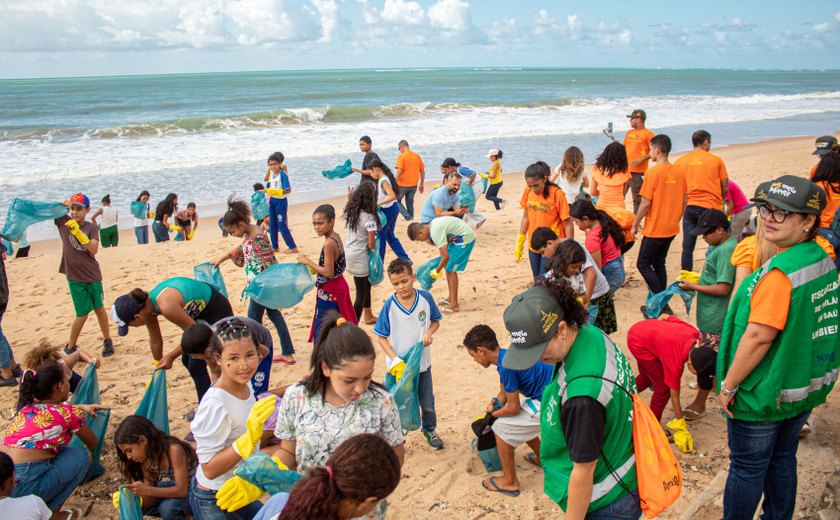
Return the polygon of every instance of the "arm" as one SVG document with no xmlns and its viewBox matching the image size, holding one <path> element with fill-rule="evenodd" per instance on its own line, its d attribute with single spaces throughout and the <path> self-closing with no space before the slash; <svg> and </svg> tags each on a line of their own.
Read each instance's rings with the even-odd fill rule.
<svg viewBox="0 0 840 520">
<path fill-rule="evenodd" d="M 214 479 L 224 474 L 236 465 L 242 458 L 237 454 L 232 445 L 215 454 L 208 462 L 201 464 L 202 471 L 208 479 Z"/>
<path fill-rule="evenodd" d="M 504 403 L 503 407 L 490 413 L 492 416 L 497 418 L 502 417 L 508 417 L 517 415 L 521 411 L 520 398 L 520 392 L 507 392 L 502 388 L 506 400 L 499 399 L 499 401 Z"/>
<path fill-rule="evenodd" d="M 597 460 L 585 463 L 574 463 L 573 468 L 569 477 L 567 507 L 564 518 L 567 520 L 583 520 L 586 515 L 591 499 L 594 480 L 594 472 L 597 464 Z"/>
<path fill-rule="evenodd" d="M 281 167 L 282 171 L 288 176 L 288 168 L 284 163 Z M 283 188 L 284 194 L 288 195 L 292 191 L 291 187 L 287 188 Z"/>
<path fill-rule="evenodd" d="M 183 297 L 176 291 L 166 291 L 159 296 L 157 301 L 160 312 L 167 320 L 184 330 L 195 322 L 183 309 Z M 180 345 L 162 357 L 161 362 L 157 368 L 170 367 L 175 360 L 183 354 Z"/>
<path fill-rule="evenodd" d="M 308 266 L 317 273 L 327 278 L 331 278 L 334 274 L 335 264 L 335 259 L 337 255 L 337 248 L 334 240 L 327 240 L 323 248 L 324 254 L 324 266 L 319 265 L 305 255 L 301 254 L 298 257 L 298 262 Z"/>
<path fill-rule="evenodd" d="M 571 218 L 567 218 L 562 221 L 566 238 L 573 239 L 574 237 L 574 231 L 573 222 Z"/>
<path fill-rule="evenodd" d="M 368 248 L 369 250 L 373 250 L 375 248 L 377 233 L 373 231 L 369 231 L 368 234 L 368 242 L 367 240 Z"/>
<path fill-rule="evenodd" d="M 590 186 L 589 178 L 588 176 L 584 176 L 582 180 L 581 186 L 584 188 L 586 188 Z"/>
<path fill-rule="evenodd" d="M 422 342 L 424 347 L 430 346 L 433 340 L 432 337 L 435 332 L 439 329 L 440 325 L 440 321 L 432 321 L 428 330 L 424 334 L 422 338 Z"/>
<path fill-rule="evenodd" d="M 595 251 L 589 251 L 590 255 L 592 258 L 595 265 L 598 269 L 602 269 L 602 261 L 601 250 L 599 249 Z"/>
<path fill-rule="evenodd" d="M 734 211 L 734 201 L 731 199 L 726 199 L 725 202 L 725 208 L 724 212 L 727 217 L 731 217 Z"/>
<path fill-rule="evenodd" d="M 519 234 L 525 235 L 528 231 L 529 223 L 529 219 L 527 209 L 523 209 L 523 215 L 520 222 Z"/>
<path fill-rule="evenodd" d="M 435 270 L 440 272 L 440 271 L 444 270 L 447 263 L 449 259 L 448 251 L 446 246 L 439 248 L 441 259 L 436 269 Z"/>
<path fill-rule="evenodd" d="M 599 186 L 596 180 L 593 177 L 592 182 L 591 194 L 593 197 L 599 195 Z"/>
<path fill-rule="evenodd" d="M 725 178 L 720 180 L 721 191 L 722 197 L 725 200 L 728 194 L 729 190 L 729 185 L 728 187 L 729 182 L 728 178 Z"/>
<path fill-rule="evenodd" d="M 233 256 L 230 252 L 226 252 L 226 253 L 218 257 L 214 260 L 212 261 L 212 265 L 217 268 L 224 262 L 232 258 L 233 258 Z"/>
<path fill-rule="evenodd" d="M 750 374 L 766 355 L 779 331 L 772 327 L 755 323 L 749 323 L 739 342 L 735 356 L 732 363 L 721 384 L 726 388 L 732 389 L 739 385 Z M 721 391 L 718 397 L 724 412 L 732 418 L 732 415 L 728 408 L 730 402 Z"/>
<path fill-rule="evenodd" d="M 172 443 L 169 447 L 169 458 L 174 474 L 174 485 L 169 487 L 157 487 L 152 482 L 150 486 L 144 482 L 136 482 L 125 485 L 135 494 L 142 497 L 144 506 L 152 505 L 155 502 L 146 498 L 156 499 L 177 498 L 184 498 L 188 496 L 190 480 L 188 474 L 189 470 L 184 452 L 180 445 Z"/>
<path fill-rule="evenodd" d="M 154 361 L 161 361 L 163 357 L 163 340 L 157 316 L 151 316 L 146 324 L 147 330 L 149 335 L 150 347 Z"/>
<path fill-rule="evenodd" d="M 632 160 L 631 163 L 633 166 L 637 166 L 650 159 L 650 155 L 649 153 L 644 155 L 637 159 Z"/>
<path fill-rule="evenodd" d="M 377 340 L 381 349 L 389 358 L 394 359 L 398 357 L 392 348 L 389 341 L 387 337 L 377 336 Z"/>
<path fill-rule="evenodd" d="M 651 200 L 644 197 L 642 197 L 638 212 L 635 218 L 631 228 L 631 232 L 634 236 L 638 233 L 641 220 L 645 217 L 650 210 L 651 206 Z M 685 206 L 684 204 L 683 211 L 684 211 Z"/>
<path fill-rule="evenodd" d="M 404 464 L 405 458 L 405 447 L 404 443 L 393 447 L 394 451 L 398 458 L 401 468 Z"/>
<path fill-rule="evenodd" d="M 379 206 L 395 201 L 396 199 L 395 193 L 389 182 L 384 182 L 386 183 L 382 184 L 384 192 L 387 194 L 386 198 L 376 204 Z"/>
<path fill-rule="evenodd" d="M 683 290 L 693 290 L 699 293 L 711 296 L 725 296 L 730 293 L 732 285 L 725 282 L 720 282 L 710 285 L 703 285 L 686 282 L 681 282 L 679 287 Z"/>
<path fill-rule="evenodd" d="M 90 239 L 90 241 L 86 244 L 85 245 L 86 250 L 95 255 L 98 251 L 100 241 L 96 239 Z"/>
<path fill-rule="evenodd" d="M 82 441 L 88 449 L 90 451 L 94 451 L 96 447 L 98 442 L 98 438 L 96 436 L 88 426 L 84 425 L 75 433 Z"/>
<path fill-rule="evenodd" d="M 586 294 L 584 296 L 584 305 L 588 305 L 590 303 L 596 282 L 597 277 L 594 267 L 589 267 L 583 271 L 585 287 Z"/>
<path fill-rule="evenodd" d="M 425 176 L 425 168 L 421 168 L 420 171 L 420 179 L 418 187 L 418 191 L 422 194 L 424 192 Z"/>
<path fill-rule="evenodd" d="M 268 182 L 271 174 L 271 170 L 269 168 L 266 172 L 266 173 L 264 176 L 264 182 Z"/>
<path fill-rule="evenodd" d="M 97 219 L 97 217 L 101 216 L 103 211 L 102 208 L 100 208 L 92 215 L 91 220 L 94 224 L 99 225 L 96 219 Z"/>
<path fill-rule="evenodd" d="M 278 457 L 290 470 L 297 470 L 296 454 L 295 456 L 296 446 L 296 440 L 281 440 L 280 445 L 272 446 L 264 452 L 269 455 Z"/>
<path fill-rule="evenodd" d="M 733 293 L 736 292 L 741 283 L 746 277 L 752 273 L 752 270 L 749 268 L 738 266 L 737 265 L 733 287 Z"/>
<path fill-rule="evenodd" d="M 670 389 L 670 399 L 673 411 L 674 411 L 675 419 L 679 419 L 683 418 L 682 409 L 680 401 L 680 390 Z"/>
</svg>

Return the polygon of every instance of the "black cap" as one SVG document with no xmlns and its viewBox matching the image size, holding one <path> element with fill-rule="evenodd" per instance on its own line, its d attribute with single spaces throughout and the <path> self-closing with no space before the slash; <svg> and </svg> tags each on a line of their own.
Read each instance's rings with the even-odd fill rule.
<svg viewBox="0 0 840 520">
<path fill-rule="evenodd" d="M 110 313 L 110 317 L 114 322 L 118 324 L 118 332 L 119 336 L 126 336 L 128 332 L 129 324 L 143 305 L 130 295 L 124 295 L 117 298 L 112 307 Z"/>
<path fill-rule="evenodd" d="M 838 144 L 838 140 L 833 136 L 829 135 L 825 135 L 816 139 L 815 146 L 815 151 L 811 154 L 816 155 L 825 155 L 832 151 L 833 147 Z"/>
<path fill-rule="evenodd" d="M 717 209 L 709 209 L 701 215 L 697 225 L 690 233 L 695 236 L 700 236 L 713 231 L 718 228 L 729 229 L 729 221 L 724 213 Z"/>
<path fill-rule="evenodd" d="M 544 352 L 549 342 L 554 336 L 563 317 L 563 311 L 556 299 L 548 288 L 541 286 L 536 286 L 515 296 L 505 311 L 503 317 L 506 329 L 512 334 L 511 344 L 502 362 L 503 367 L 514 370 L 525 370 L 536 364 Z"/>
<path fill-rule="evenodd" d="M 454 158 L 448 157 L 449 158 L 445 158 L 441 165 L 441 167 L 447 168 L 451 167 L 460 166 L 460 162 L 459 164 Z"/>
<path fill-rule="evenodd" d="M 763 203 L 769 189 L 772 181 L 768 181 L 761 183 L 757 186 L 753 197 L 749 200 L 753 202 L 744 207 L 744 209 L 749 209 L 757 206 Z"/>
<path fill-rule="evenodd" d="M 826 204 L 826 195 L 822 188 L 804 178 L 791 175 L 783 175 L 772 181 L 763 202 L 773 205 L 780 209 L 800 213 L 820 215 Z"/>
</svg>

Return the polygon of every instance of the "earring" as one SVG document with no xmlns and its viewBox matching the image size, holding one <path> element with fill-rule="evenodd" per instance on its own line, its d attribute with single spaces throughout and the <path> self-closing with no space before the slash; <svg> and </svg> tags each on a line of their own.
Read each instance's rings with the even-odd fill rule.
<svg viewBox="0 0 840 520">
<path fill-rule="evenodd" d="M 807 233 L 809 230 L 809 228 L 804 228 L 804 231 Z"/>
</svg>

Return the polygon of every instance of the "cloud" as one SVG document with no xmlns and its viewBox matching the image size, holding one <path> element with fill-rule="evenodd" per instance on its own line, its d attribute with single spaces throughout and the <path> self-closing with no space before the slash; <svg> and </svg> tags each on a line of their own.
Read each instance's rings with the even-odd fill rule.
<svg viewBox="0 0 840 520">
<path fill-rule="evenodd" d="M 321 36 L 318 41 L 324 43 L 329 43 L 333 41 L 333 34 L 338 26 L 339 16 L 339 9 L 335 0 L 311 0 L 313 4 L 320 14 Z"/>
<path fill-rule="evenodd" d="M 414 1 L 396 0 L 385 0 L 384 5 L 381 11 L 380 15 L 383 20 L 396 24 L 405 25 L 418 25 L 424 23 L 426 20 L 425 12 L 419 3 Z"/>
<path fill-rule="evenodd" d="M 472 27 L 472 22 L 469 3 L 462 0 L 439 0 L 428 8 L 428 16 L 432 27 L 435 27 L 447 30 L 456 31 L 467 29 Z"/>
<path fill-rule="evenodd" d="M 827 22 L 822 22 L 824 23 L 815 24 L 813 27 L 814 31 L 819 32 L 824 32 L 828 30 L 830 26 L 831 25 Z"/>
</svg>

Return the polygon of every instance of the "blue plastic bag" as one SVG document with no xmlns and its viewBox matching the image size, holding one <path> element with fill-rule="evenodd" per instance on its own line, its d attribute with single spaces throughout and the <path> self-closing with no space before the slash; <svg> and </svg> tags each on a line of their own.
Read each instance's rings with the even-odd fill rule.
<svg viewBox="0 0 840 520">
<path fill-rule="evenodd" d="M 383 384 L 393 396 L 398 407 L 402 429 L 408 431 L 419 430 L 421 423 L 418 388 L 422 352 L 424 348 L 422 342 L 417 342 L 402 358 L 406 365 L 402 377 L 398 383 L 391 374 L 386 374 Z"/>
<path fill-rule="evenodd" d="M 303 476 L 295 470 L 283 470 L 279 469 L 276 463 L 267 454 L 257 451 L 249 457 L 235 470 L 234 474 L 239 477 L 245 480 L 271 495 L 290 492 L 296 481 Z"/>
<path fill-rule="evenodd" d="M 487 177 L 481 177 L 482 188 L 482 192 L 484 195 L 487 191 L 489 183 L 489 178 Z"/>
<path fill-rule="evenodd" d="M 138 407 L 134 413 L 147 418 L 159 429 L 169 436 L 169 423 L 168 412 L 167 395 L 166 370 L 155 370 L 143 397 Z"/>
<path fill-rule="evenodd" d="M 460 197 L 460 205 L 468 207 L 470 212 L 474 212 L 476 203 L 475 194 L 472 187 L 464 182 L 461 186 L 459 191 Z"/>
<path fill-rule="evenodd" d="M 243 297 L 248 297 L 265 307 L 272 309 L 283 309 L 293 307 L 301 301 L 307 292 L 314 288 L 314 281 L 307 266 L 297 263 L 279 263 L 273 265 L 256 276 L 248 285 L 243 292 Z"/>
<path fill-rule="evenodd" d="M 14 255 L 14 251 L 15 251 L 13 243 L 9 241 L 4 238 L 0 238 L 0 243 L 2 243 L 2 245 L 7 256 L 7 257 L 11 257 Z"/>
<path fill-rule="evenodd" d="M 326 178 L 332 180 L 339 179 L 347 177 L 353 173 L 352 171 L 351 160 L 347 159 L 342 165 L 337 166 L 331 170 L 326 170 L 322 171 L 322 175 Z"/>
<path fill-rule="evenodd" d="M 121 486 L 119 492 L 119 520 L 143 520 L 143 514 L 140 498 L 135 495 L 130 489 L 124 486 Z"/>
<path fill-rule="evenodd" d="M 428 261 L 419 267 L 416 272 L 416 277 L 420 284 L 422 289 L 429 291 L 436 280 L 430 276 L 431 270 L 436 269 L 442 257 L 438 257 Z"/>
<path fill-rule="evenodd" d="M 147 219 L 147 209 L 148 209 L 146 204 L 135 200 L 130 203 L 130 211 L 133 216 L 138 219 Z"/>
<path fill-rule="evenodd" d="M 679 295 L 685 303 L 686 308 L 686 312 L 690 314 L 691 306 L 696 293 L 693 291 L 684 291 L 679 288 L 680 282 L 674 282 L 666 288 L 666 290 L 656 294 L 649 293 L 645 304 L 647 317 L 651 319 L 657 318 L 661 314 L 662 310 L 668 303 L 672 296 Z"/>
<path fill-rule="evenodd" d="M 370 284 L 374 286 L 382 282 L 384 278 L 384 268 L 383 261 L 379 254 L 380 241 L 377 237 L 375 246 L 373 250 L 368 249 L 368 262 L 369 272 L 368 276 Z"/>
<path fill-rule="evenodd" d="M 261 221 L 269 214 L 269 206 L 264 192 L 260 191 L 255 191 L 251 197 L 251 209 L 254 220 Z"/>
<path fill-rule="evenodd" d="M 60 203 L 50 202 L 39 202 L 15 198 L 9 207 L 7 214 L 6 220 L 0 235 L 10 241 L 15 241 L 19 239 L 27 228 L 35 223 L 46 220 L 53 220 L 68 214 L 68 209 Z"/>
<path fill-rule="evenodd" d="M 379 228 L 380 230 L 384 228 L 387 222 L 387 218 L 385 214 L 381 208 L 378 208 L 377 211 L 380 223 Z"/>
<path fill-rule="evenodd" d="M 96 411 L 96 416 L 92 417 L 88 416 L 87 425 L 97 437 L 98 441 L 95 449 L 91 454 L 92 461 L 82 482 L 88 482 L 102 475 L 106 469 L 101 465 L 101 454 L 111 410 L 105 409 Z M 99 385 L 95 366 L 91 363 L 87 368 L 82 380 L 70 400 L 70 404 L 101 404 Z M 74 436 L 68 446 L 87 447 L 78 436 Z"/>
<path fill-rule="evenodd" d="M 194 279 L 208 284 L 214 288 L 227 298 L 228 296 L 225 283 L 221 272 L 218 267 L 213 266 L 209 261 L 201 264 L 194 266 Z"/>
</svg>

